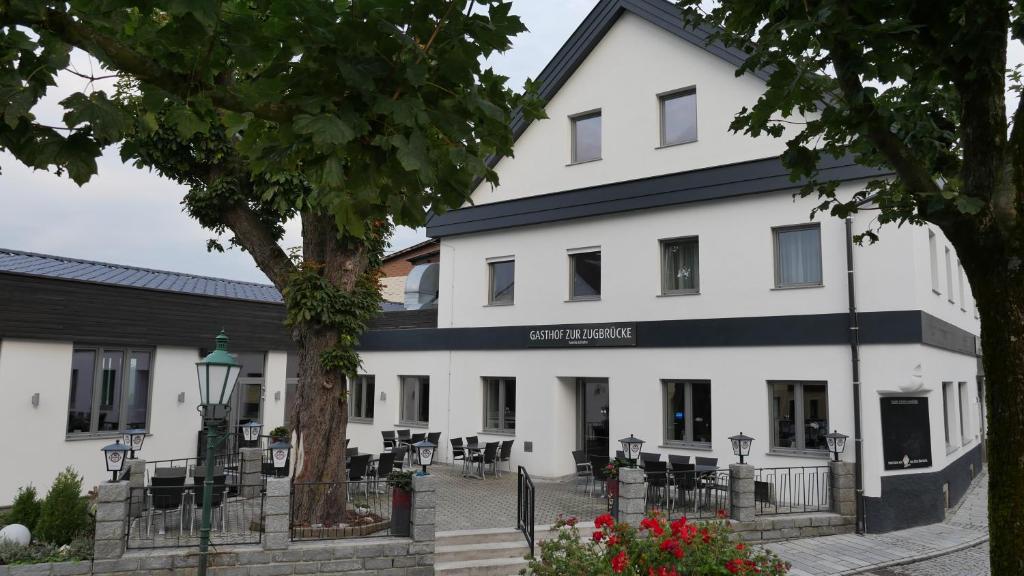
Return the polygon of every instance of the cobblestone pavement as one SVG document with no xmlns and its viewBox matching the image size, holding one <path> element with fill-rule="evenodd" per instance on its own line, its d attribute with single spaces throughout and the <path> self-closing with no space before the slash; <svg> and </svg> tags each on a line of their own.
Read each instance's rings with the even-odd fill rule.
<svg viewBox="0 0 1024 576">
<path fill-rule="evenodd" d="M 957 509 L 948 515 L 945 522 L 881 534 L 855 535 L 843 535 L 793 540 L 766 545 L 792 564 L 792 576 L 834 576 L 869 572 L 877 576 L 887 576 L 907 574 L 929 574 L 933 572 L 909 572 L 915 568 L 940 570 L 935 574 L 987 574 L 987 473 L 983 472 L 977 478 Z M 957 566 L 968 565 L 973 569 L 985 569 L 979 572 L 960 572 Z M 980 566 L 975 558 L 983 547 L 985 564 Z M 942 566 L 952 567 L 941 573 Z"/>
<path fill-rule="evenodd" d="M 463 478 L 461 465 L 439 464 L 431 467 L 431 474 L 438 476 L 437 495 L 437 530 L 441 531 L 488 528 L 516 528 L 517 473 L 506 471 L 496 478 L 489 473 L 485 479 Z M 599 495 L 590 496 L 582 485 L 577 486 L 573 480 L 562 482 L 534 479 L 535 491 L 535 524 L 541 526 L 554 523 L 558 515 L 576 516 L 585 521 L 592 521 L 594 517 L 607 511 L 607 501 Z"/>
<path fill-rule="evenodd" d="M 989 543 L 983 544 L 956 552 L 914 563 L 875 570 L 861 575 L 864 576 L 990 576 L 989 555 Z"/>
</svg>

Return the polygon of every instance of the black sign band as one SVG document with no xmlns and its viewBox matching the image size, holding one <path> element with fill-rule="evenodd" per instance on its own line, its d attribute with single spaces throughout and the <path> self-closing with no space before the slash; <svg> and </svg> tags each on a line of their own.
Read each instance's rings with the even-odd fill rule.
<svg viewBox="0 0 1024 576">
<path fill-rule="evenodd" d="M 527 332 L 528 347 L 603 347 L 636 346 L 636 328 L 635 323 L 608 323 L 606 324 L 567 325 L 558 325 L 530 327 Z"/>
</svg>

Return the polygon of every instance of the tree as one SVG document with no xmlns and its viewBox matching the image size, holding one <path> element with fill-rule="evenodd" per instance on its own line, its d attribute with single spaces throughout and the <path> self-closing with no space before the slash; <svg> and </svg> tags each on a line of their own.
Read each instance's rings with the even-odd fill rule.
<svg viewBox="0 0 1024 576">
<path fill-rule="evenodd" d="M 380 305 L 375 269 L 392 224 L 423 225 L 428 208 L 439 212 L 465 203 L 475 181 L 498 181 L 487 157 L 512 153 L 510 122 L 513 109 L 535 118 L 541 111 L 530 87 L 522 96 L 505 87 L 507 79 L 480 65 L 484 57 L 510 47 L 510 38 L 525 29 L 507 0 L 227 0 L 200 2 L 189 0 L 0 0 L 0 146 L 26 165 L 67 175 L 81 185 L 96 172 L 96 158 L 104 146 L 119 145 L 122 158 L 188 186 L 183 206 L 201 224 L 249 253 L 284 297 L 291 334 L 297 344 L 302 378 L 291 419 L 302 454 L 298 481 L 326 482 L 344 479 L 347 404 L 345 378 L 358 370 L 357 340 Z M 98 81 L 68 65 L 72 48 L 89 53 L 118 80 L 116 90 L 80 90 L 62 101 L 64 126 L 43 126 L 31 112 L 61 70 Z M 288 254 L 279 244 L 286 220 L 301 219 L 302 253 Z M 338 521 L 344 510 L 344 497 L 316 506 L 324 522 Z M 208 247 L 224 250 L 216 238 Z"/>
<path fill-rule="evenodd" d="M 796 178 L 809 178 L 800 194 L 821 199 L 815 211 L 844 217 L 855 212 L 864 200 L 873 197 L 880 223 L 931 223 L 939 227 L 954 245 L 970 281 L 980 313 L 989 416 L 989 505 L 992 571 L 996 574 L 1020 574 L 1024 567 L 1024 471 L 1019 460 L 1024 438 L 1024 120 L 1024 109 L 1018 104 L 1009 123 L 1005 95 L 1008 78 L 1012 91 L 1021 92 L 1019 71 L 1006 71 L 1008 36 L 1019 40 L 1024 30 L 1021 7 L 1015 2 L 934 1 L 758 0 L 724 0 L 703 6 L 699 0 L 681 0 L 684 19 L 689 25 L 715 27 L 711 40 L 745 50 L 749 57 L 736 74 L 759 70 L 768 74 L 766 89 L 755 104 L 738 112 L 730 128 L 757 136 L 789 137 L 783 161 Z M 864 165 L 891 168 L 894 177 L 874 180 L 850 199 L 836 196 L 836 183 L 816 179 L 816 166 L 821 156 L 850 153 Z M 876 240 L 873 229 L 861 237 Z"/>
</svg>

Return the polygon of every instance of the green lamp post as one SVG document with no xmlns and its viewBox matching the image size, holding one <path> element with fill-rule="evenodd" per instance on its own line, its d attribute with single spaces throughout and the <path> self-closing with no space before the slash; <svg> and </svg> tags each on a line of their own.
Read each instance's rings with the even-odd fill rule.
<svg viewBox="0 0 1024 576">
<path fill-rule="evenodd" d="M 212 512 L 212 496 L 214 479 L 214 453 L 226 437 L 223 433 L 228 412 L 231 395 L 240 372 L 241 367 L 227 350 L 228 336 L 222 331 L 216 338 L 216 349 L 196 364 L 200 397 L 200 405 L 198 409 L 203 418 L 203 425 L 206 432 L 205 473 L 203 485 L 202 511 L 200 537 L 199 576 L 205 576 L 207 571 Z"/>
</svg>

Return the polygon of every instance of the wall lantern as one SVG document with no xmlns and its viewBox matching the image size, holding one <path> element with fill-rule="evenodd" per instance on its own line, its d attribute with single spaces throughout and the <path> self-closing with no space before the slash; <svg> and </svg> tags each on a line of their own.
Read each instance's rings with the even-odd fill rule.
<svg viewBox="0 0 1024 576">
<path fill-rule="evenodd" d="M 104 453 L 106 467 L 107 471 L 112 473 L 112 478 L 111 482 L 116 482 L 118 473 L 124 468 L 125 456 L 130 449 L 129 447 L 119 441 L 115 441 L 115 443 L 106 446 L 101 449 Z"/>
<path fill-rule="evenodd" d="M 240 426 L 244 442 L 252 443 L 258 441 L 263 426 L 259 421 L 252 420 Z"/>
<path fill-rule="evenodd" d="M 739 463 L 743 465 L 745 457 L 749 456 L 751 445 L 754 438 L 746 436 L 741 431 L 739 435 L 729 437 L 734 455 L 739 456 Z"/>
<path fill-rule="evenodd" d="M 228 404 L 241 368 L 233 356 L 227 351 L 228 337 L 222 330 L 216 338 L 216 349 L 200 361 L 196 362 L 200 397 L 200 403 L 205 411 L 209 411 L 211 406 Z"/>
<path fill-rule="evenodd" d="M 281 477 L 282 470 L 287 474 L 286 468 L 289 460 L 291 447 L 289 443 L 284 441 L 279 441 L 270 445 L 269 449 L 271 453 L 272 461 L 275 471 L 275 477 Z"/>
<path fill-rule="evenodd" d="M 846 442 L 849 436 L 839 433 L 835 430 L 831 433 L 825 435 L 826 442 L 828 450 L 832 453 L 834 461 L 838 462 L 840 458 L 840 454 L 844 452 Z"/>
<path fill-rule="evenodd" d="M 431 465 L 435 450 L 437 446 L 428 439 L 424 439 L 412 445 L 417 451 L 419 461 L 423 468 L 422 475 L 427 475 L 427 467 Z"/>
<path fill-rule="evenodd" d="M 632 433 L 628 438 L 620 439 L 623 453 L 630 462 L 630 466 L 636 468 L 636 463 L 639 458 L 644 441 L 635 437 Z"/>
<path fill-rule="evenodd" d="M 145 438 L 147 432 L 143 429 L 136 428 L 125 430 L 122 434 L 122 443 L 129 448 L 130 452 L 129 459 L 135 459 L 135 452 L 141 451 Z"/>
</svg>

